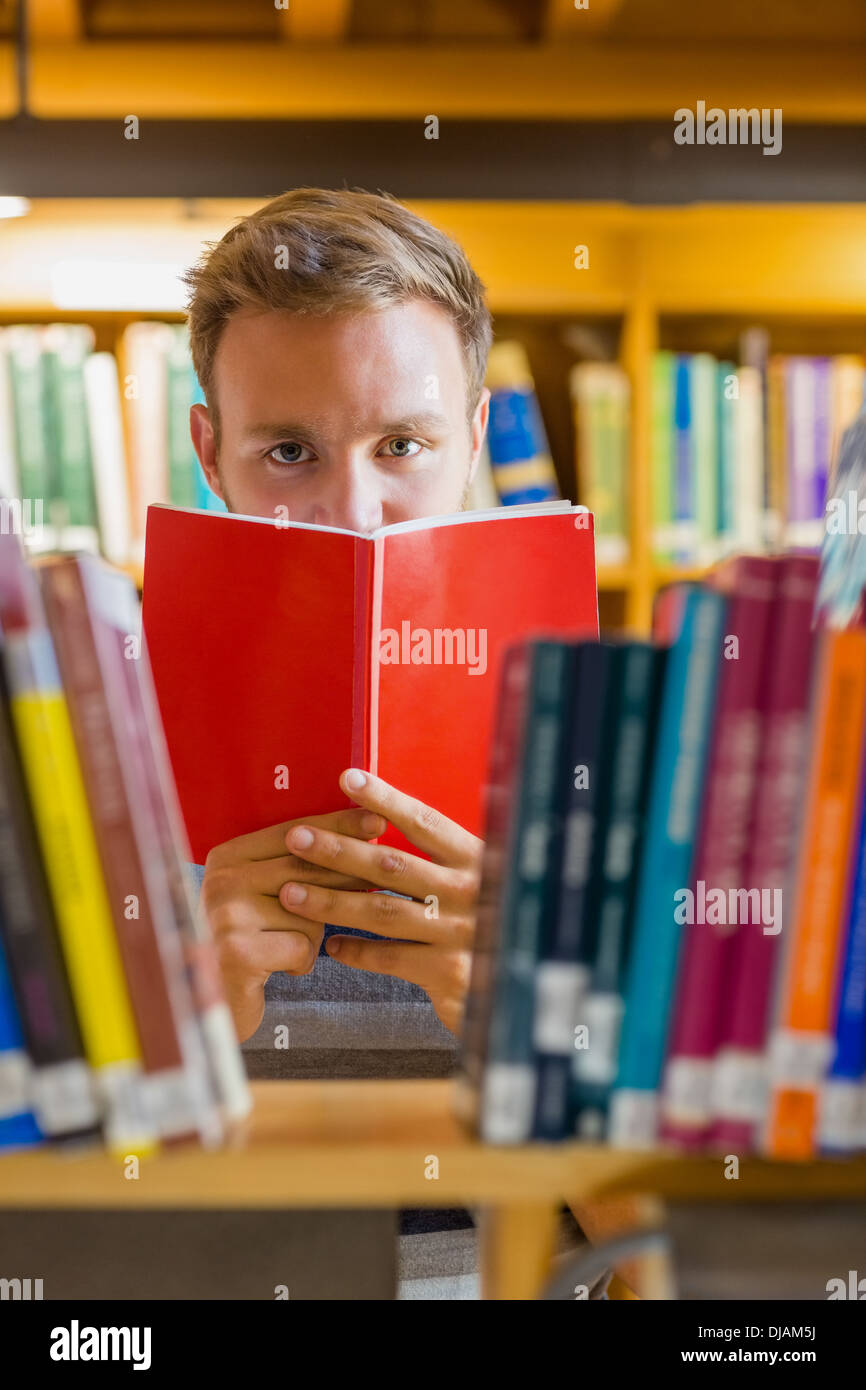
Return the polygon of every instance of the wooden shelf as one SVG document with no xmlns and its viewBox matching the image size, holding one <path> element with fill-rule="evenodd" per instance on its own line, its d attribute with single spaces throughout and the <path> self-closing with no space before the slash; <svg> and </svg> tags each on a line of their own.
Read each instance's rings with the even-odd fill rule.
<svg viewBox="0 0 866 1390">
<path fill-rule="evenodd" d="M 192 1147 L 141 1162 L 139 1180 L 126 1180 L 122 1164 L 100 1151 L 72 1156 L 45 1150 L 26 1151 L 0 1158 L 0 1207 L 123 1209 L 247 1207 L 284 1208 L 363 1206 L 538 1205 L 568 1201 L 580 1203 L 618 1193 L 653 1193 L 672 1201 L 866 1199 L 866 1159 L 788 1165 L 743 1157 L 738 1181 L 725 1179 L 723 1157 L 688 1158 L 660 1151 L 636 1153 L 577 1143 L 499 1148 L 483 1145 L 467 1136 L 453 1114 L 452 1081 L 324 1082 L 255 1082 L 255 1108 L 246 1130 L 231 1149 L 208 1153 Z M 438 1159 L 439 1178 L 426 1177 L 432 1156 Z"/>
</svg>

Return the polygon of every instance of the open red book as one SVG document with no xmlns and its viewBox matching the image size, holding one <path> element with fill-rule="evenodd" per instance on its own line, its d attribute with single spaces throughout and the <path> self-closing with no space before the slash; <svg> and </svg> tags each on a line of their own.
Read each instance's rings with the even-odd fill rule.
<svg viewBox="0 0 866 1390">
<path fill-rule="evenodd" d="M 598 636 L 598 622 L 592 517 L 564 502 L 420 519 L 384 528 L 368 538 L 340 529 L 160 506 L 148 508 L 143 609 L 144 631 L 183 814 L 195 861 L 202 864 L 211 847 L 239 835 L 297 817 L 329 812 L 349 804 L 337 785 L 340 772 L 353 765 L 371 771 L 476 833 L 482 833 L 483 797 L 501 654 L 508 643 L 527 634 Z M 397 831 L 389 831 L 383 842 L 406 845 Z"/>
</svg>

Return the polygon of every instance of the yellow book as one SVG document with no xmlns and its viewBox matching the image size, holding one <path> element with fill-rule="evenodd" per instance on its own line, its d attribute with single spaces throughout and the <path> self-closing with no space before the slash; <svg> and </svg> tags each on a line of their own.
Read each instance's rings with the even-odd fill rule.
<svg viewBox="0 0 866 1390">
<path fill-rule="evenodd" d="M 110 1148 L 121 1155 L 154 1151 L 154 1130 L 142 1106 L 141 1054 L 72 730 L 48 631 L 33 627 L 7 633 L 4 644 L 12 715 L 83 1042 L 105 1110 L 106 1139 Z"/>
</svg>

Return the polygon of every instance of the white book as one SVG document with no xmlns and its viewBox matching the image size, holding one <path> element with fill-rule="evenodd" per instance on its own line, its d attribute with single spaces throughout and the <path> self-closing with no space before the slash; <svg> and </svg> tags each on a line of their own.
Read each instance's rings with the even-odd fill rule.
<svg viewBox="0 0 866 1390">
<path fill-rule="evenodd" d="M 13 404 L 8 358 L 4 346 L 5 331 L 0 330 L 0 496 L 9 499 L 19 496 L 20 490 L 15 439 Z"/>
<path fill-rule="evenodd" d="M 93 466 L 93 477 L 103 554 L 115 565 L 125 565 L 131 560 L 130 506 L 117 368 L 113 353 L 97 352 L 88 357 L 84 365 L 85 389 Z"/>
<path fill-rule="evenodd" d="M 131 512 L 131 561 L 137 565 L 143 562 L 147 507 L 152 504 L 169 502 L 167 362 L 174 345 L 173 325 L 155 322 L 139 322 L 128 325 L 121 342 L 121 398 L 126 424 Z"/>
</svg>

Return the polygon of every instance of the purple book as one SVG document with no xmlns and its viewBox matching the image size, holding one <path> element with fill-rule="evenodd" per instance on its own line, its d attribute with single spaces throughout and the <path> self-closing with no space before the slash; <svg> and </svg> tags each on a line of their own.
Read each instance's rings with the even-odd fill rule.
<svg viewBox="0 0 866 1390">
<path fill-rule="evenodd" d="M 760 916 L 760 903 L 738 891 L 753 886 L 745 873 L 753 796 L 760 744 L 760 700 L 771 611 L 780 562 L 772 558 L 745 557 L 737 561 L 727 604 L 704 800 L 690 882 L 678 904 L 665 905 L 664 911 L 678 911 L 685 932 L 662 1095 L 662 1138 L 687 1148 L 704 1148 L 713 1122 L 711 1083 L 728 987 L 728 975 L 742 916 Z"/>
<path fill-rule="evenodd" d="M 813 516 L 817 519 L 823 519 L 825 513 L 826 497 L 829 474 L 832 439 L 832 386 L 831 363 L 827 357 L 812 359 L 814 391 L 814 444 L 812 481 L 813 485 Z"/>
<path fill-rule="evenodd" d="M 761 747 L 756 784 L 756 801 L 744 882 L 770 894 L 785 892 L 795 840 L 808 740 L 808 708 L 814 637 L 811 624 L 818 579 L 817 557 L 791 554 L 780 559 L 777 592 L 771 616 L 762 699 Z M 782 931 L 764 931 L 764 923 L 741 928 L 736 941 L 714 1079 L 715 1122 L 711 1140 L 728 1151 L 743 1153 L 753 1149 L 756 1128 L 764 1119 L 767 1097 L 765 1053 L 769 1007 Z"/>
</svg>

